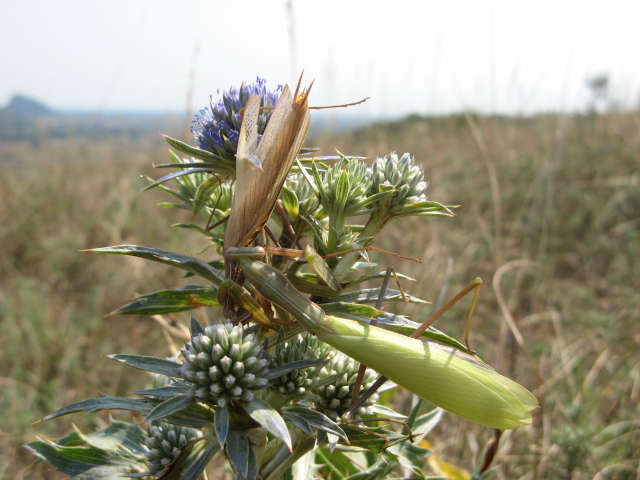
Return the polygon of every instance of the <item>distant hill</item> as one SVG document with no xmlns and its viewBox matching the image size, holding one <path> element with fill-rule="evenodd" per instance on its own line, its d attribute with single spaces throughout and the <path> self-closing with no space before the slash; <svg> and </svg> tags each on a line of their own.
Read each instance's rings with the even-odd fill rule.
<svg viewBox="0 0 640 480">
<path fill-rule="evenodd" d="M 36 116 L 47 116 L 55 114 L 54 110 L 48 107 L 41 102 L 38 101 L 23 95 L 15 95 L 11 100 L 7 106 L 0 110 L 0 115 L 5 115 L 9 114 L 13 115 Z"/>
<path fill-rule="evenodd" d="M 133 139 L 146 138 L 156 140 L 158 131 L 182 133 L 183 128 L 175 125 L 181 118 L 176 119 L 175 115 L 158 113 L 132 112 L 57 111 L 38 101 L 23 95 L 15 95 L 5 107 L 0 109 L 0 141 L 29 141 L 36 144 L 43 140 L 51 138 L 66 139 Z"/>
</svg>

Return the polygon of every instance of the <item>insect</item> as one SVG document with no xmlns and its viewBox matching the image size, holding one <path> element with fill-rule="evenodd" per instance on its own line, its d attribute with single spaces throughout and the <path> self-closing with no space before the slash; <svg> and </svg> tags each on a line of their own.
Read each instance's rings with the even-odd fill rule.
<svg viewBox="0 0 640 480">
<path fill-rule="evenodd" d="M 355 321 L 325 314 L 322 308 L 299 293 L 279 270 L 273 268 L 240 251 L 233 249 L 227 253 L 241 265 L 245 276 L 261 295 L 290 314 L 310 333 L 316 335 L 321 340 L 423 398 L 449 411 L 480 424 L 499 429 L 511 429 L 532 423 L 531 411 L 538 406 L 536 398 L 527 390 L 515 382 L 499 374 L 473 357 L 455 352 L 436 343 L 423 341 L 370 325 L 364 325 Z"/>
<path fill-rule="evenodd" d="M 229 220 L 224 241 L 224 252 L 233 247 L 244 247 L 250 245 L 262 229 L 270 216 L 283 184 L 305 138 L 310 122 L 308 97 L 311 86 L 300 93 L 301 77 L 293 97 L 288 86 L 284 87 L 262 137 L 258 144 L 258 120 L 261 98 L 258 94 L 251 97 L 245 107 L 237 151 L 236 178 L 236 188 L 232 203 L 232 213 Z M 225 271 L 228 277 L 233 277 L 231 270 L 231 261 Z"/>
<path fill-rule="evenodd" d="M 237 283 L 242 283 L 242 272 L 226 254 L 232 248 L 240 248 L 250 246 L 263 229 L 273 210 L 285 180 L 306 136 L 310 121 L 310 109 L 333 108 L 335 107 L 309 107 L 308 98 L 313 82 L 308 87 L 301 90 L 302 74 L 293 95 L 285 85 L 262 137 L 258 143 L 258 118 L 261 107 L 261 97 L 257 95 L 252 96 L 245 105 L 236 155 L 236 185 L 223 246 L 223 254 L 225 258 L 225 276 Z M 220 301 L 225 306 L 226 314 L 231 315 L 228 296 Z M 365 100 L 340 106 L 357 105 Z"/>
</svg>

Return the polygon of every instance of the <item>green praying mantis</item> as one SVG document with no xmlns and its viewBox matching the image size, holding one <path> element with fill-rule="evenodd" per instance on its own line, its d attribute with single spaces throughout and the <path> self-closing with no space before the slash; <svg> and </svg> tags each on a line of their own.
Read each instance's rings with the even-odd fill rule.
<svg viewBox="0 0 640 480">
<path fill-rule="evenodd" d="M 301 78 L 293 96 L 287 85 L 283 90 L 262 138 L 258 144 L 257 124 L 261 98 L 257 95 L 250 98 L 245 106 L 237 152 L 236 188 L 224 243 L 225 271 L 228 280 L 221 285 L 219 297 L 224 305 L 234 304 L 250 313 L 255 321 L 266 327 L 276 329 L 289 319 L 277 319 L 267 313 L 270 308 L 265 306 L 270 302 L 295 319 L 309 333 L 423 398 L 451 412 L 481 424 L 498 429 L 510 429 L 532 423 L 531 411 L 538 406 L 536 398 L 522 386 L 496 372 L 473 357 L 435 343 L 409 337 L 371 325 L 364 325 L 353 320 L 325 314 L 321 307 L 306 297 L 278 270 L 261 261 L 265 255 L 265 249 L 249 247 L 264 227 L 272 211 L 286 177 L 296 158 L 306 134 L 310 121 L 308 99 L 310 87 L 300 91 Z M 242 286 L 246 278 L 258 294 L 258 303 Z M 317 261 L 318 269 L 322 269 L 322 261 Z M 233 315 L 227 307 L 225 315 Z"/>
</svg>

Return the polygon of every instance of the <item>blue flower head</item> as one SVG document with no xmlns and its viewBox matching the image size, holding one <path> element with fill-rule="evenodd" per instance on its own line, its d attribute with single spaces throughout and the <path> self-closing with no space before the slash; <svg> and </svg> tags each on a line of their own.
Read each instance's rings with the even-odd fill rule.
<svg viewBox="0 0 640 480">
<path fill-rule="evenodd" d="M 266 80 L 257 76 L 255 83 L 249 84 L 242 83 L 239 89 L 233 87 L 223 92 L 220 100 L 214 104 L 212 95 L 210 106 L 201 110 L 195 117 L 191 130 L 198 143 L 199 148 L 227 158 L 235 159 L 241 124 L 241 116 L 240 111 L 246 104 L 250 97 L 257 94 L 262 97 L 261 107 L 274 107 L 283 88 L 280 84 L 275 90 L 269 91 L 265 86 Z M 264 131 L 273 110 L 260 110 L 258 122 L 258 128 L 259 138 Z M 219 89 L 216 94 L 220 95 Z"/>
</svg>

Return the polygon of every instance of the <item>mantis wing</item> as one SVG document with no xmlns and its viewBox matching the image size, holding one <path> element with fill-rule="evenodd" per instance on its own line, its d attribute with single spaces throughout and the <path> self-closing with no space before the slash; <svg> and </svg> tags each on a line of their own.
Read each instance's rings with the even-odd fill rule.
<svg viewBox="0 0 640 480">
<path fill-rule="evenodd" d="M 307 89 L 293 101 L 289 87 L 285 85 L 259 145 L 257 141 L 257 124 L 261 99 L 257 95 L 250 98 L 245 107 L 237 153 L 236 188 L 232 203 L 232 210 L 225 237 L 224 248 L 225 253 L 231 247 L 244 247 L 252 243 L 269 218 L 286 177 L 306 135 L 310 120 Z"/>
</svg>

